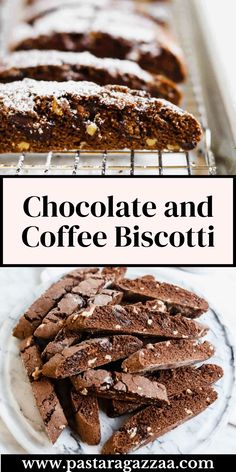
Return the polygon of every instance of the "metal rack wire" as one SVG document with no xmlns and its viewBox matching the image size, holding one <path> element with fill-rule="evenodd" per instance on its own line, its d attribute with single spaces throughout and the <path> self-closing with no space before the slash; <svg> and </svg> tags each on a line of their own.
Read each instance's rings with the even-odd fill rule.
<svg viewBox="0 0 236 472">
<path fill-rule="evenodd" d="M 158 176 L 169 175 L 215 175 L 217 171 L 211 147 L 211 132 L 208 126 L 196 60 L 195 50 L 196 46 L 196 39 L 194 39 L 190 0 L 173 0 L 173 24 L 185 53 L 188 62 L 189 76 L 184 92 L 185 100 L 183 107 L 194 114 L 200 121 L 203 127 L 204 133 L 202 141 L 196 150 L 189 152 L 181 151 L 177 152 L 163 151 L 105 151 L 101 152 L 81 151 L 74 151 L 59 153 L 55 153 L 50 149 L 48 153 L 40 154 L 32 154 L 28 153 L 0 155 L 0 174 L 9 175 L 69 175 L 131 175 L 154 175 Z"/>
</svg>

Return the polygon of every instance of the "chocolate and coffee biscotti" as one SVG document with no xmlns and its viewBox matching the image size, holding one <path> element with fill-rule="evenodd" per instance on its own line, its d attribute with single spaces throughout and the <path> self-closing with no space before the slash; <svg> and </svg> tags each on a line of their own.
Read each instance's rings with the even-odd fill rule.
<svg viewBox="0 0 236 472">
<path fill-rule="evenodd" d="M 0 82 L 5 83 L 21 80 L 25 78 L 29 78 L 37 80 L 52 81 L 56 79 L 60 82 L 65 82 L 70 80 L 77 81 L 90 81 L 102 86 L 111 84 L 127 86 L 131 89 L 140 89 L 148 92 L 154 97 L 165 99 L 177 105 L 181 103 L 182 94 L 174 82 L 160 75 L 153 75 L 142 69 L 135 62 L 108 58 L 98 58 L 88 52 L 77 53 L 69 52 L 32 50 L 30 51 L 20 51 L 7 56 L 0 64 Z"/>
<path fill-rule="evenodd" d="M 155 380 L 151 380 L 143 376 L 137 375 L 127 374 L 120 372 L 113 372 L 101 369 L 95 370 L 91 369 L 78 376 L 72 377 L 72 382 L 77 392 L 82 395 L 95 395 L 104 398 L 111 398 L 120 399 L 124 401 L 138 401 L 145 404 L 153 403 L 161 405 L 161 406 L 169 403 L 165 386 Z"/>
<path fill-rule="evenodd" d="M 81 341 L 82 335 L 79 333 L 74 333 L 67 330 L 67 332 L 63 327 L 58 333 L 55 338 L 55 339 L 48 343 L 42 353 L 42 359 L 45 361 L 49 360 L 52 357 L 56 354 L 59 353 L 65 349 L 79 343 Z"/>
<path fill-rule="evenodd" d="M 170 369 L 202 362 L 212 357 L 215 351 L 213 345 L 206 341 L 201 344 L 197 341 L 185 340 L 170 340 L 154 344 L 148 344 L 140 350 L 131 355 L 123 361 L 122 368 L 124 372 L 135 373 L 142 373 L 165 369 Z"/>
<path fill-rule="evenodd" d="M 161 74 L 176 82 L 180 82 L 186 79 L 186 68 L 182 51 L 169 31 L 159 25 L 155 21 L 130 11 L 109 9 L 101 10 L 97 12 L 92 11 L 82 17 L 81 8 L 65 8 L 62 15 L 60 10 L 48 14 L 34 22 L 32 26 L 26 23 L 18 26 L 15 30 L 11 46 L 11 50 L 20 50 L 43 49 L 79 52 L 88 51 L 99 57 L 110 57 L 120 59 L 130 59 L 136 62 L 143 68 L 155 74 Z"/>
<path fill-rule="evenodd" d="M 183 367 L 175 369 L 155 372 L 149 375 L 148 378 L 156 380 L 165 386 L 167 391 L 168 397 L 170 401 L 174 398 L 184 393 L 192 394 L 192 389 L 199 391 L 221 379 L 223 375 L 223 371 L 220 366 L 212 364 L 206 364 L 198 368 L 192 367 Z M 111 417 L 115 417 L 134 412 L 143 408 L 143 403 L 139 402 L 136 403 L 112 399 L 107 410 L 108 415 Z"/>
<path fill-rule="evenodd" d="M 165 7 L 158 4 L 153 8 L 148 8 L 147 4 L 143 6 L 143 3 L 136 3 L 132 1 L 126 0 L 101 0 L 79 0 L 37 0 L 32 6 L 28 7 L 24 13 L 24 20 L 31 24 L 33 24 L 38 19 L 54 11 L 60 10 L 62 15 L 63 15 L 65 7 L 67 9 L 80 8 L 80 17 L 89 17 L 94 14 L 99 10 L 110 8 L 117 8 L 135 12 L 149 17 L 156 21 L 159 24 L 166 26 L 169 21 L 169 13 Z"/>
<path fill-rule="evenodd" d="M 73 271 L 62 278 L 58 281 L 53 284 L 33 303 L 21 317 L 13 331 L 14 336 L 20 339 L 24 339 L 29 336 L 33 334 L 35 330 L 41 323 L 43 319 L 47 314 L 50 310 L 54 308 L 64 295 L 71 291 L 74 286 L 78 285 L 79 281 L 88 276 L 94 273 L 98 272 L 98 269 L 92 269 L 87 270 L 79 270 Z"/>
<path fill-rule="evenodd" d="M 45 426 L 46 432 L 52 443 L 54 444 L 60 435 L 67 425 L 67 421 L 57 396 L 55 390 L 53 383 L 48 379 L 43 378 L 39 380 L 32 382 L 32 388 L 36 404 L 39 410 L 41 416 L 43 420 Z"/>
<path fill-rule="evenodd" d="M 170 405 L 163 408 L 159 408 L 153 405 L 148 407 L 132 416 L 125 423 L 106 443 L 102 450 L 102 454 L 126 454 L 136 450 L 141 447 L 151 442 L 199 414 L 217 400 L 217 394 L 212 388 L 208 387 L 201 391 L 194 391 L 190 394 L 186 393 L 173 400 Z"/>
<path fill-rule="evenodd" d="M 193 116 L 164 100 L 152 98 L 145 92 L 139 91 L 133 91 L 125 87 L 117 86 L 108 86 L 102 87 L 90 82 L 47 82 L 24 79 L 25 80 L 0 85 L 0 127 L 2 135 L 1 152 L 21 152 L 25 151 L 46 152 L 50 149 L 57 151 L 79 149 L 101 150 L 130 149 L 193 149 L 201 139 L 202 133 L 201 126 Z"/>
<path fill-rule="evenodd" d="M 35 329 L 34 336 L 35 336 L 41 339 L 50 340 L 54 339 L 63 326 L 64 320 L 76 311 L 81 309 L 85 305 L 85 301 L 81 296 L 74 293 L 68 293 L 61 299 L 56 308 L 52 309 L 43 319 L 43 322 Z"/>
<path fill-rule="evenodd" d="M 177 286 L 155 280 L 155 278 L 151 276 L 145 276 L 133 280 L 129 279 L 123 279 L 120 283 L 116 285 L 117 290 L 124 292 L 124 298 L 133 301 L 143 301 L 157 299 L 163 302 L 169 312 L 174 313 L 172 314 L 180 313 L 187 317 L 195 318 L 206 312 L 208 310 L 209 306 L 206 300 L 187 290 Z"/>
<path fill-rule="evenodd" d="M 143 344 L 141 340 L 133 336 L 120 335 L 118 336 L 99 338 L 95 338 L 81 342 L 80 344 L 67 348 L 50 358 L 48 362 L 43 365 L 43 375 L 54 378 L 66 378 L 78 374 L 91 368 L 95 368 L 126 357 L 141 348 Z"/>
<path fill-rule="evenodd" d="M 208 328 L 204 325 L 179 315 L 173 316 L 168 313 L 164 313 L 154 309 L 149 308 L 140 304 L 141 305 L 130 305 L 122 306 L 118 305 L 110 306 L 98 306 L 92 305 L 87 308 L 83 309 L 68 317 L 65 322 L 66 327 L 70 330 L 78 332 L 82 332 L 128 334 L 178 339 L 184 338 L 189 339 L 199 338 L 207 334 Z"/>
<path fill-rule="evenodd" d="M 34 339 L 33 336 L 29 336 L 29 337 L 21 341 L 20 348 L 21 358 L 29 379 L 31 382 L 37 380 L 41 377 L 43 364 L 41 357 L 41 353 L 39 348 Z"/>
<path fill-rule="evenodd" d="M 99 414 L 99 410 L 98 399 L 93 396 L 83 396 L 78 393 L 74 390 L 72 390 L 71 395 L 72 404 L 74 411 L 75 425 L 76 431 L 80 437 L 82 441 L 90 445 L 96 445 L 100 443 L 101 437 L 101 432 Z"/>
<path fill-rule="evenodd" d="M 39 347 L 35 343 L 34 339 L 31 335 L 29 338 L 22 340 L 20 348 L 21 354 L 21 358 L 31 384 L 36 404 L 44 423 L 47 434 L 53 444 L 58 438 L 67 425 L 67 421 L 57 395 L 53 383 L 48 379 L 42 378 L 42 372 L 43 364 Z"/>
</svg>

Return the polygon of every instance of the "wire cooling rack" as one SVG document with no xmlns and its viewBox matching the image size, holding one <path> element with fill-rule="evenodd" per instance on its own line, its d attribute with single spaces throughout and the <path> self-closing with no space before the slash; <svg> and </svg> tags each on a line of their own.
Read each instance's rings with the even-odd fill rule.
<svg viewBox="0 0 236 472">
<path fill-rule="evenodd" d="M 201 122 L 204 132 L 202 141 L 196 150 L 189 152 L 181 151 L 177 152 L 163 151 L 116 151 L 93 152 L 89 151 L 75 151 L 56 153 L 49 149 L 48 153 L 34 154 L 29 153 L 15 154 L 0 154 L 0 174 L 9 175 L 74 175 L 155 175 L 159 176 L 168 175 L 215 175 L 217 171 L 214 157 L 211 147 L 211 132 L 208 126 L 195 52 L 197 40 L 193 30 L 193 20 L 191 6 L 191 0 L 172 0 L 172 10 L 173 26 L 178 36 L 188 62 L 189 76 L 187 83 L 184 87 L 184 99 L 183 107 L 194 114 Z"/>
</svg>

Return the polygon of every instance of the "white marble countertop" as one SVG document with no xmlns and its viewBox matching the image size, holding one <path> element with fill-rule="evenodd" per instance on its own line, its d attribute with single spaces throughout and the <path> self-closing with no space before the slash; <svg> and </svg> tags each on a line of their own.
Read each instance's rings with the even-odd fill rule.
<svg viewBox="0 0 236 472">
<path fill-rule="evenodd" d="M 198 286 L 198 290 L 206 294 L 207 298 L 223 313 L 226 323 L 230 328 L 232 333 L 235 333 L 236 339 L 236 317 L 234 311 L 234 301 L 236 282 L 236 269 L 221 269 L 221 268 L 205 270 L 198 269 L 196 272 L 192 273 L 188 271 L 181 271 L 178 269 L 159 269 L 160 278 L 164 279 L 167 272 L 173 276 L 173 283 L 176 278 L 186 280 L 190 284 Z M 47 278 L 49 273 L 55 271 L 51 269 L 46 270 L 33 268 L 5 268 L 0 270 L 0 323 L 7 317 L 12 308 L 23 300 L 27 293 L 40 283 L 42 279 Z M 206 453 L 229 454 L 235 452 L 236 424 L 236 411 L 231 413 L 230 422 L 216 439 L 212 443 L 210 449 L 205 450 L 201 449 L 199 453 Z M 7 426 L 0 420 L 0 453 L 21 453 L 25 452 L 16 442 L 7 429 Z M 58 269 L 54 270 L 58 272 Z"/>
</svg>

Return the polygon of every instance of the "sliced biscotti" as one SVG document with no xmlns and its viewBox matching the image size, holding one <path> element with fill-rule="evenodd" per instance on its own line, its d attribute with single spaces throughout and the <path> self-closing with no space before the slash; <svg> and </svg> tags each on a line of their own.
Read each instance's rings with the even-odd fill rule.
<svg viewBox="0 0 236 472">
<path fill-rule="evenodd" d="M 141 340 L 133 336 L 119 335 L 121 336 L 117 336 L 100 338 L 96 338 L 81 342 L 80 344 L 67 348 L 50 358 L 48 362 L 43 365 L 43 375 L 54 378 L 64 378 L 73 376 L 89 369 L 90 368 L 95 368 L 126 357 L 133 353 L 142 347 L 143 344 Z"/>
<path fill-rule="evenodd" d="M 29 337 L 21 341 L 20 348 L 20 352 L 22 361 L 26 371 L 29 379 L 31 382 L 38 379 L 41 376 L 43 364 L 41 357 L 41 352 L 37 344 L 36 344 L 33 336 L 29 336 Z"/>
<path fill-rule="evenodd" d="M 145 276 L 133 280 L 127 279 L 123 279 L 122 282 L 116 285 L 117 289 L 124 292 L 124 297 L 129 300 L 142 301 L 156 299 L 162 301 L 169 311 L 174 314 L 179 313 L 191 318 L 197 317 L 204 313 L 208 310 L 209 306 L 206 300 L 187 290 L 177 286 L 155 280 L 155 278 L 151 276 Z"/>
<path fill-rule="evenodd" d="M 48 343 L 44 349 L 42 353 L 42 359 L 45 361 L 49 360 L 52 357 L 56 354 L 59 353 L 65 349 L 79 343 L 82 339 L 82 335 L 79 333 L 75 333 L 68 331 L 66 331 L 63 327 L 58 333 L 55 338 L 55 339 Z"/>
<path fill-rule="evenodd" d="M 21 317 L 13 331 L 14 336 L 20 339 L 24 339 L 33 334 L 35 330 L 41 323 L 43 319 L 52 308 L 54 308 L 64 295 L 71 291 L 73 287 L 77 285 L 82 279 L 90 274 L 98 271 L 98 269 L 92 269 L 87 270 L 76 270 L 68 274 L 53 284 L 31 305 Z"/>
<path fill-rule="evenodd" d="M 198 391 L 220 380 L 223 375 L 223 371 L 220 366 L 212 364 L 206 364 L 198 368 L 192 367 L 183 367 L 171 370 L 164 370 L 155 372 L 147 378 L 154 379 L 162 384 L 166 387 L 168 398 L 171 400 L 185 392 L 191 394 L 193 389 Z M 109 404 L 108 415 L 112 417 L 116 417 L 133 412 L 139 409 L 144 405 L 140 402 L 134 403 L 121 401 L 113 399 Z"/>
<path fill-rule="evenodd" d="M 80 437 L 82 441 L 90 445 L 96 445 L 100 443 L 101 437 L 101 432 L 99 414 L 99 410 L 98 399 L 93 396 L 83 396 L 78 393 L 74 390 L 72 390 L 71 395 L 72 404 L 74 412 L 75 426 L 76 431 Z"/>
<path fill-rule="evenodd" d="M 198 341 L 186 340 L 168 340 L 168 341 L 147 345 L 124 360 L 122 364 L 122 368 L 124 372 L 135 373 L 142 373 L 165 369 L 170 369 L 202 362 L 212 357 L 215 351 L 213 345 L 206 341 L 203 343 L 198 343 Z"/>
<path fill-rule="evenodd" d="M 126 374 L 121 372 L 113 372 L 101 369 L 95 370 L 91 369 L 80 375 L 76 376 L 71 379 L 76 391 L 82 395 L 89 395 L 93 394 L 100 397 L 120 399 L 126 401 L 137 401 L 144 403 L 156 403 L 160 405 L 164 405 L 169 403 L 165 386 L 158 382 L 139 375 Z"/>
<path fill-rule="evenodd" d="M 162 74 L 178 83 L 186 79 L 186 68 L 182 50 L 170 33 L 150 19 L 132 12 L 123 10 L 108 9 L 81 16 L 81 9 L 64 9 L 62 16 L 60 11 L 53 12 L 35 21 L 33 27 L 26 23 L 20 25 L 15 29 L 11 46 L 12 50 L 35 49 L 44 49 L 80 52 L 86 50 L 99 57 L 109 57 L 121 59 L 132 59 L 145 69 L 157 74 Z"/>
<path fill-rule="evenodd" d="M 127 0 L 120 0 L 117 6 L 117 0 L 86 0 L 86 4 L 83 0 L 37 0 L 33 5 L 25 9 L 24 16 L 24 20 L 33 25 L 36 20 L 54 11 L 60 10 L 62 15 L 63 15 L 65 8 L 76 9 L 80 8 L 80 17 L 87 17 L 92 14 L 94 15 L 98 10 L 109 8 L 115 8 L 118 6 L 119 9 L 124 8 L 129 11 L 133 11 L 146 16 L 150 17 L 159 24 L 163 25 L 167 25 L 169 21 L 169 16 L 167 8 L 159 4 L 152 8 L 149 8 L 147 4 L 139 3 Z"/>
<path fill-rule="evenodd" d="M 37 81 L 30 79 L 0 85 L 0 126 L 3 136 L 0 153 L 26 151 L 45 152 L 51 149 L 57 151 L 79 149 L 102 150 L 128 149 L 183 149 L 188 150 L 194 148 L 201 139 L 202 131 L 200 123 L 189 113 L 164 100 L 151 97 L 146 92 L 131 90 L 125 87 L 115 85 L 102 87 L 91 82 L 55 82 Z"/>
<path fill-rule="evenodd" d="M 77 310 L 81 309 L 85 305 L 85 301 L 80 295 L 73 293 L 69 293 L 64 296 L 60 301 L 57 306 L 57 307 L 52 310 L 43 318 L 43 321 L 36 329 L 33 335 L 41 339 L 49 340 L 54 339 L 63 326 L 64 322 L 66 318 Z"/>
<path fill-rule="evenodd" d="M 58 82 L 65 82 L 70 80 L 77 81 L 90 81 L 102 86 L 111 84 L 127 86 L 131 89 L 138 89 L 148 91 L 153 97 L 162 98 L 179 106 L 181 100 L 182 94 L 174 82 L 160 75 L 153 75 L 143 69 L 134 62 L 109 58 L 98 58 L 88 52 L 76 53 L 70 52 L 30 50 L 32 51 L 21 51 L 7 55 L 0 64 L 0 82 L 6 83 L 29 78 L 37 80 L 54 81 L 56 76 Z"/>
<path fill-rule="evenodd" d="M 163 313 L 152 309 L 148 309 L 144 306 L 140 305 L 132 305 L 122 306 L 118 305 L 110 306 L 95 306 L 93 305 L 75 314 L 70 316 L 65 321 L 67 329 L 79 332 L 108 333 L 117 333 L 130 334 L 168 338 L 199 338 L 203 336 L 207 333 L 208 329 L 205 325 L 196 322 L 196 321 L 185 318 L 180 315 L 172 316 L 167 313 Z"/>
<path fill-rule="evenodd" d="M 121 301 L 123 296 L 122 292 L 105 289 L 99 294 L 99 289 L 106 285 L 106 279 L 94 279 L 91 277 L 84 281 L 73 289 L 72 292 L 64 296 L 58 304 L 57 307 L 52 310 L 44 317 L 43 321 L 34 332 L 34 336 L 35 336 L 41 339 L 50 340 L 55 338 L 55 337 L 63 327 L 66 319 L 76 311 L 77 312 L 87 305 L 88 306 L 91 304 L 100 306 L 112 304 Z M 81 289 L 81 285 L 85 284 L 89 284 L 92 292 L 96 286 L 97 291 L 97 281 L 98 283 L 98 293 L 88 298 L 86 296 L 82 297 L 76 291 L 84 293 L 84 290 Z"/>
<path fill-rule="evenodd" d="M 151 442 L 185 422 L 198 415 L 215 402 L 217 398 L 217 393 L 209 387 L 201 391 L 194 391 L 190 394 L 186 393 L 173 400 L 170 405 L 163 408 L 159 408 L 155 406 L 150 406 L 134 415 L 107 441 L 102 450 L 102 454 L 126 454 L 135 450 Z"/>
<path fill-rule="evenodd" d="M 20 349 L 21 351 L 21 358 L 31 384 L 36 404 L 44 423 L 47 434 L 53 444 L 58 438 L 67 425 L 67 421 L 57 395 L 53 384 L 49 379 L 45 379 L 41 377 L 43 364 L 42 362 L 40 349 L 35 343 L 34 339 L 32 336 L 22 341 Z"/>
<path fill-rule="evenodd" d="M 43 420 L 45 426 L 46 432 L 52 443 L 55 443 L 58 438 L 67 425 L 67 421 L 57 396 L 55 390 L 54 386 L 51 380 L 43 378 L 39 380 L 32 383 L 32 388 L 36 404 L 39 410 L 41 416 Z"/>
</svg>

